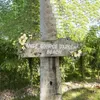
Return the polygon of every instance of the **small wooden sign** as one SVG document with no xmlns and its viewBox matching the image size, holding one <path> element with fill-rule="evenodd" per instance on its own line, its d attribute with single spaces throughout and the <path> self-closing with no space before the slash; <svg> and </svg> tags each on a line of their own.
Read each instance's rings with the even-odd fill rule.
<svg viewBox="0 0 100 100">
<path fill-rule="evenodd" d="M 51 41 L 35 41 L 27 42 L 25 45 L 26 50 L 25 48 L 25 50 L 21 50 L 20 55 L 22 55 L 20 56 L 24 58 L 35 57 L 52 57 L 63 56 L 67 56 L 71 54 L 69 53 L 73 53 L 72 52 L 77 50 L 78 49 L 80 44 L 75 42 L 76 41 L 73 41 L 68 38 L 62 38 L 64 39 L 60 39 Z"/>
</svg>

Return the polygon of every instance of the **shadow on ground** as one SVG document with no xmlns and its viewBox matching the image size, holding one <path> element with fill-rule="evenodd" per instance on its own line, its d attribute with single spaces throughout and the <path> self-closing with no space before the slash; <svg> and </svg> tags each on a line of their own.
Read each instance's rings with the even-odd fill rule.
<svg viewBox="0 0 100 100">
<path fill-rule="evenodd" d="M 40 100 L 39 97 L 40 96 L 26 96 L 22 98 L 18 98 L 12 100 Z"/>
</svg>

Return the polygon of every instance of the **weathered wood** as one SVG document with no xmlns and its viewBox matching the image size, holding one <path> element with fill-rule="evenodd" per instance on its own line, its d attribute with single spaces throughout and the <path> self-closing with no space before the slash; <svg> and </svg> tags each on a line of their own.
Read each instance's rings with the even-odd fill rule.
<svg viewBox="0 0 100 100">
<path fill-rule="evenodd" d="M 21 56 L 24 58 L 25 57 L 52 57 L 63 56 L 67 56 L 71 54 L 69 53 L 71 53 L 79 48 L 79 43 L 77 43 L 73 41 L 68 38 L 64 38 L 66 39 L 60 39 L 52 41 L 43 41 L 45 42 L 41 41 L 35 41 L 27 42 L 25 45 L 26 49 L 25 50 L 21 52 Z"/>
<path fill-rule="evenodd" d="M 59 56 L 68 56 L 69 54 L 77 49 L 79 44 L 72 41 L 68 38 L 64 39 L 60 39 L 56 40 L 56 20 L 53 13 L 52 12 L 52 8 L 50 2 L 50 0 L 40 0 L 40 25 L 41 37 L 41 41 L 32 41 L 25 43 L 26 49 L 20 52 L 22 57 L 24 58 L 25 57 L 29 58 L 30 57 L 41 57 L 40 60 L 40 100 L 62 100 L 61 89 L 61 78 L 59 66 Z"/>
<path fill-rule="evenodd" d="M 56 18 L 55 18 L 53 13 L 52 12 L 52 7 L 50 1 L 51 0 L 40 0 L 40 24 L 41 38 L 43 40 L 55 40 L 56 38 L 55 39 L 57 31 L 56 30 Z"/>
<path fill-rule="evenodd" d="M 59 66 L 59 57 L 42 57 L 40 60 L 40 100 L 61 100 L 61 90 L 60 86 L 61 82 L 61 78 Z M 54 18 L 54 14 L 52 12 L 52 8 L 50 2 L 50 0 L 40 0 L 40 26 L 41 36 L 41 40 L 45 41 L 48 40 L 56 40 L 56 19 Z"/>
<path fill-rule="evenodd" d="M 41 65 L 41 72 L 40 81 L 41 81 L 40 85 L 41 83 L 40 88 L 41 92 L 40 93 L 40 100 L 61 100 L 61 84 L 60 86 L 61 82 L 61 79 L 59 67 L 59 58 L 53 57 L 46 57 L 44 58 L 45 57 L 41 58 L 41 63 L 40 61 Z"/>
</svg>

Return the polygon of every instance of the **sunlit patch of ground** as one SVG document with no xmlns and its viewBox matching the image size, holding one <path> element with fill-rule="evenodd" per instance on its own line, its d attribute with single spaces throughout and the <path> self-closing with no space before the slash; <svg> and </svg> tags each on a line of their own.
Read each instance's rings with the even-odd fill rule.
<svg viewBox="0 0 100 100">
<path fill-rule="evenodd" d="M 78 83 L 80 82 L 77 83 L 76 81 L 76 83 L 72 82 L 66 82 L 68 83 L 63 83 L 62 86 L 63 94 L 62 96 L 63 100 L 100 100 L 100 84 L 95 82 L 91 83 L 83 82 Z M 5 90 L 1 92 L 0 93 L 0 100 L 40 100 L 39 95 L 40 91 L 39 93 L 39 87 L 34 87 L 28 86 L 26 87 L 21 89 L 17 91 Z"/>
<path fill-rule="evenodd" d="M 100 100 L 100 89 L 94 88 L 90 89 L 92 88 L 80 88 L 76 89 L 73 89 L 68 91 L 64 93 L 62 97 L 63 99 L 64 100 Z M 40 96 L 27 96 L 21 99 L 22 98 L 13 99 L 16 100 L 40 100 L 39 97 Z"/>
<path fill-rule="evenodd" d="M 92 88 L 80 88 L 76 89 L 73 89 L 68 91 L 63 94 L 63 100 L 100 100 L 100 89 L 94 88 L 90 89 Z"/>
<path fill-rule="evenodd" d="M 90 89 L 95 88 L 99 88 L 100 90 L 100 83 L 94 82 L 89 82 L 91 83 L 87 82 L 65 82 L 67 83 L 62 83 L 61 88 L 62 86 L 62 93 L 66 92 L 73 89 L 84 88 L 92 88 Z"/>
</svg>

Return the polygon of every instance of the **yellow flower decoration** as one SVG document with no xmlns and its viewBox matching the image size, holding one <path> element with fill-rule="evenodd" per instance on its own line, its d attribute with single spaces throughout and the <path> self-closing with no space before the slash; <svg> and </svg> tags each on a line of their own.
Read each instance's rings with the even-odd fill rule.
<svg viewBox="0 0 100 100">
<path fill-rule="evenodd" d="M 25 45 L 26 42 L 28 38 L 26 35 L 27 34 L 23 34 L 19 39 L 19 42 L 22 46 Z"/>
</svg>

